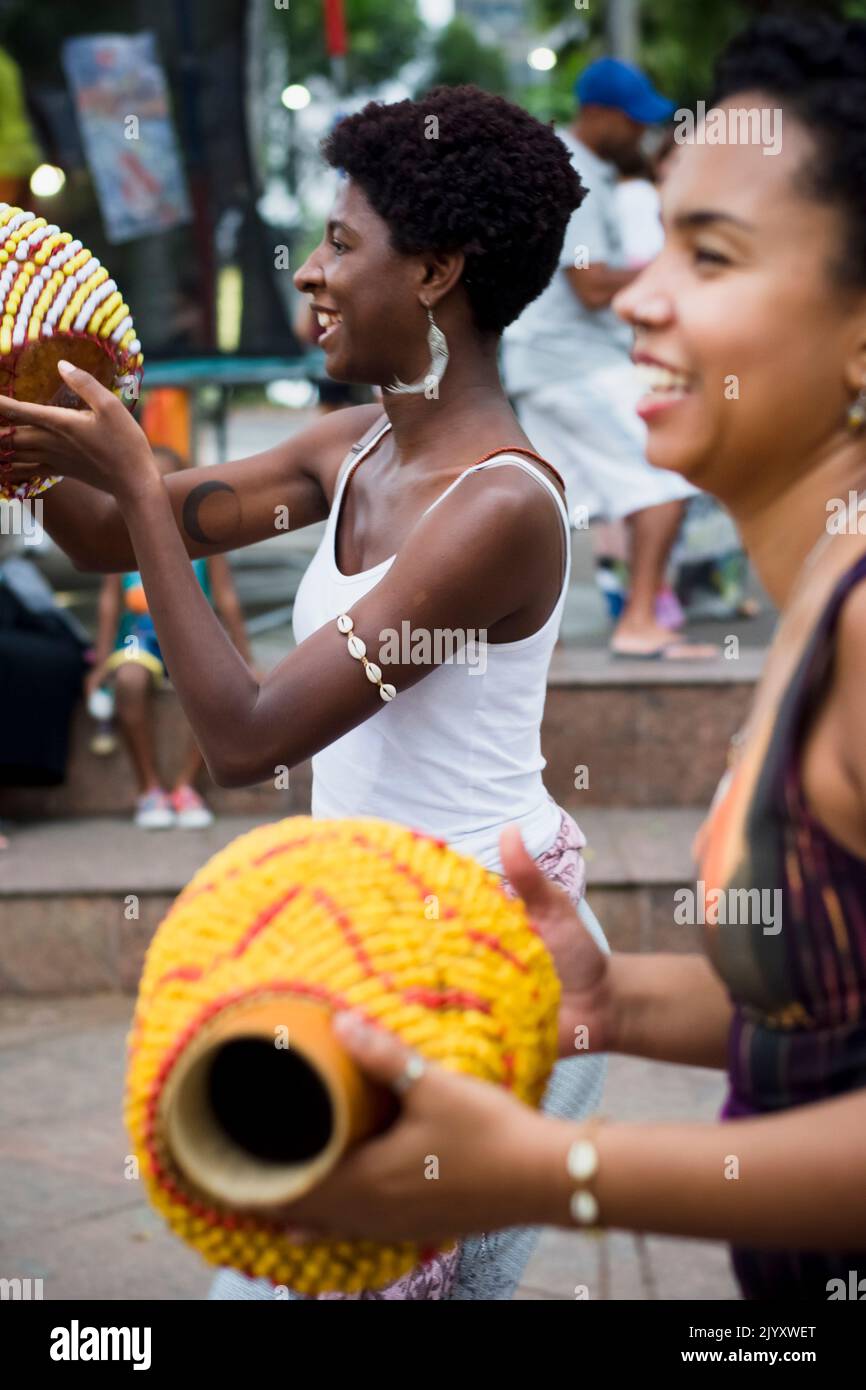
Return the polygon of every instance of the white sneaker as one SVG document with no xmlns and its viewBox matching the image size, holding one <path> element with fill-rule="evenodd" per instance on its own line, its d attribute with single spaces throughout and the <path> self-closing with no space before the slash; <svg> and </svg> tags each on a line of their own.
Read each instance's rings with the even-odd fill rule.
<svg viewBox="0 0 866 1390">
<path fill-rule="evenodd" d="M 175 826 L 176 818 L 169 795 L 160 788 L 155 788 L 138 796 L 133 818 L 135 825 L 142 829 L 153 830 L 166 829 Z"/>
<path fill-rule="evenodd" d="M 171 795 L 171 804 L 175 813 L 177 827 L 185 829 L 197 829 L 209 827 L 214 821 L 214 815 L 201 796 L 188 784 L 175 790 Z"/>
</svg>

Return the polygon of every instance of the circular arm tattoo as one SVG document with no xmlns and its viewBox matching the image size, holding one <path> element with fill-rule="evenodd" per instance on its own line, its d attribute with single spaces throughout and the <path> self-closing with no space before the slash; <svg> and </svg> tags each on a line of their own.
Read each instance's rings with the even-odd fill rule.
<svg viewBox="0 0 866 1390">
<path fill-rule="evenodd" d="M 240 504 L 234 489 L 225 482 L 213 480 L 203 482 L 192 489 L 184 500 L 181 519 L 184 530 L 189 537 L 202 544 L 216 544 L 224 542 L 237 533 L 240 516 Z M 204 506 L 209 498 L 214 499 L 206 508 L 207 515 L 204 523 L 201 513 Z"/>
</svg>

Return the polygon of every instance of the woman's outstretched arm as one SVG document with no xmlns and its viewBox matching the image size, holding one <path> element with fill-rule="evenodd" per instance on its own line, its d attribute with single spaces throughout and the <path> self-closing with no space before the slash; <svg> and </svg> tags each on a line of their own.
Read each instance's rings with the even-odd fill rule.
<svg viewBox="0 0 866 1390">
<path fill-rule="evenodd" d="M 661 1061 L 723 1069 L 727 1061 L 727 1049 L 733 1010 L 730 998 L 721 980 L 703 954 L 680 955 L 671 953 L 655 955 L 614 953 L 610 960 L 616 1015 L 614 1039 L 611 1051 Z"/>
<path fill-rule="evenodd" d="M 216 783 L 231 786 L 249 785 L 273 777 L 276 770 L 296 765 L 383 709 L 380 695 L 333 622 L 313 633 L 260 684 L 228 637 L 197 583 L 178 525 L 172 498 L 141 433 L 114 397 L 88 374 L 72 368 L 65 373 L 67 381 L 92 407 L 88 413 L 13 403 L 7 408 L 14 422 L 32 419 L 74 445 L 83 461 L 77 468 L 113 492 L 124 518 L 164 658 L 190 725 Z M 402 693 L 448 660 L 452 638 L 482 636 L 497 623 L 531 607 L 561 521 L 545 493 L 522 475 L 505 481 L 476 473 L 417 524 L 383 579 L 351 607 L 357 633 L 369 646 L 371 660 L 388 663 L 383 678 Z M 416 649 L 379 652 L 388 631 L 400 635 L 404 626 L 427 637 L 428 655 L 420 660 Z M 484 642 L 463 660 L 477 664 L 484 656 Z M 216 537 L 216 525 L 209 523 L 206 536 Z M 127 451 L 112 448 L 119 435 Z M 234 534 L 224 544 L 237 544 Z"/>
<path fill-rule="evenodd" d="M 373 405 L 352 408 L 326 416 L 273 448 L 253 456 L 206 469 L 185 469 L 166 476 L 165 487 L 177 529 L 189 558 L 214 555 L 265 540 L 282 531 L 302 528 L 327 517 L 329 503 L 321 481 L 335 470 L 353 442 L 361 437 L 382 410 Z M 124 516 L 114 496 L 95 485 L 66 476 L 40 498 L 43 526 L 79 570 L 103 573 L 124 572 L 138 567 Z M 16 462 L 8 481 L 24 482 L 35 474 L 64 473 L 70 465 L 67 440 L 50 433 L 51 407 L 39 426 L 16 424 L 14 442 Z M 144 435 L 130 418 L 118 448 L 150 450 Z"/>
</svg>

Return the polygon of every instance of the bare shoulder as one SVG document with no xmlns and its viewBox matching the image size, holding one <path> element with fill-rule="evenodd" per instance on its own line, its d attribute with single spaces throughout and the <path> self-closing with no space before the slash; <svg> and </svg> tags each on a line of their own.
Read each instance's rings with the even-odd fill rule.
<svg viewBox="0 0 866 1390">
<path fill-rule="evenodd" d="M 488 570 L 512 587 L 514 596 L 522 602 L 530 595 L 539 594 L 538 585 L 547 580 L 554 590 L 559 585 L 563 560 L 563 516 L 550 490 L 520 467 L 502 465 L 476 470 L 460 477 L 460 484 L 418 522 L 415 538 L 423 551 L 441 558 L 459 553 L 472 556 L 477 573 Z"/>
<path fill-rule="evenodd" d="M 383 587 L 389 585 L 407 601 L 422 596 L 435 610 L 433 625 L 489 627 L 496 641 L 520 640 L 536 631 L 553 610 L 561 586 L 564 551 L 562 515 L 549 490 L 517 467 L 499 466 L 458 474 L 459 484 L 419 518 L 399 551 Z"/>
<path fill-rule="evenodd" d="M 533 473 L 511 462 L 504 462 L 495 466 L 478 469 L 455 490 L 454 499 L 458 506 L 460 501 L 487 516 L 500 514 L 504 523 L 522 528 L 527 537 L 558 536 L 562 530 L 561 514 L 553 494 L 565 505 L 565 499 L 555 479 L 539 464 Z M 550 489 L 539 480 L 539 475 L 552 485 Z"/>
</svg>

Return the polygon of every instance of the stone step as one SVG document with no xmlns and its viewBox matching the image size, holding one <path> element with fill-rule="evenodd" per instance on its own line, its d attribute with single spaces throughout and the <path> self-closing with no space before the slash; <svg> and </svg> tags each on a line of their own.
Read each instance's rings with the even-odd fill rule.
<svg viewBox="0 0 866 1390">
<path fill-rule="evenodd" d="M 566 646 L 554 652 L 542 731 L 542 748 L 548 763 L 544 778 L 553 797 L 575 815 L 588 806 L 702 806 L 708 803 L 724 768 L 729 740 L 743 721 L 764 656 L 763 648 L 742 648 L 737 659 L 684 663 L 616 660 L 603 650 Z M 94 726 L 82 707 L 74 714 L 67 780 L 57 788 L 0 788 L 0 818 L 70 817 L 127 813 L 135 793 L 126 755 L 121 749 L 109 757 L 96 757 L 88 749 Z M 247 789 L 224 789 L 202 784 L 218 813 L 272 816 L 302 812 L 309 807 L 310 769 L 306 763 L 291 771 L 289 792 L 279 791 L 269 784 Z M 179 766 L 187 747 L 188 733 L 177 697 L 170 691 L 159 694 L 155 703 L 157 745 L 166 777 Z"/>
<path fill-rule="evenodd" d="M 199 831 L 142 832 L 125 819 L 92 816 L 15 827 L 10 849 L 0 855 L 0 995 L 60 995 L 135 990 L 146 946 L 175 896 L 207 859 L 242 832 L 273 816 L 220 815 L 212 827 Z M 586 851 L 590 901 L 614 948 L 628 951 L 691 950 L 699 948 L 698 929 L 674 925 L 674 890 L 693 881 L 690 845 L 702 813 L 684 807 L 614 809 L 588 806 L 579 821 L 589 841 Z"/>
<path fill-rule="evenodd" d="M 713 661 L 637 661 L 612 658 L 606 650 L 583 650 L 570 646 L 555 650 L 551 668 L 542 732 L 542 748 L 548 763 L 543 778 L 554 799 L 578 817 L 584 807 L 707 807 L 725 767 L 730 740 L 744 721 L 765 656 L 765 648 L 740 648 L 736 659 L 719 658 Z"/>
</svg>

